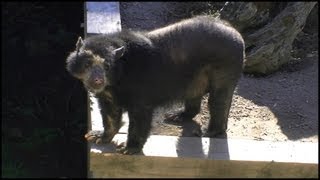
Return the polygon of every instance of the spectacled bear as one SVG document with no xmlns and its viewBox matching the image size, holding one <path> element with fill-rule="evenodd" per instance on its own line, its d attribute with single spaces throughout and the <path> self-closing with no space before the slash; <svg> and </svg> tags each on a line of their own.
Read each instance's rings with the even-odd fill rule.
<svg viewBox="0 0 320 180">
<path fill-rule="evenodd" d="M 96 35 L 83 40 L 79 37 L 74 51 L 69 54 L 66 61 L 67 71 L 76 78 L 82 81 L 87 90 L 95 94 L 101 109 L 101 114 L 103 119 L 104 131 L 99 133 L 92 131 L 85 135 L 90 142 L 110 142 L 121 126 L 122 113 L 127 110 L 129 118 L 129 125 L 127 143 L 118 151 L 124 154 L 140 153 L 150 133 L 153 112 L 155 108 L 172 102 L 183 101 L 185 106 L 184 111 L 172 116 L 172 120 L 189 120 L 199 113 L 202 96 L 209 92 L 208 104 L 210 112 L 210 119 L 205 136 L 218 137 L 226 134 L 229 112 L 234 90 L 242 73 L 244 58 L 244 41 L 240 33 L 226 22 L 213 17 L 205 16 L 198 16 L 147 32 L 142 32 L 126 30 L 110 34 Z"/>
</svg>

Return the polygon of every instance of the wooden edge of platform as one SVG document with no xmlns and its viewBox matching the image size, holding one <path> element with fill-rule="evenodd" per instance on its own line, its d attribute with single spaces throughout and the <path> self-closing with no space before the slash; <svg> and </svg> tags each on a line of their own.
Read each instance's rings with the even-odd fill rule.
<svg viewBox="0 0 320 180">
<path fill-rule="evenodd" d="M 126 134 L 117 134 L 113 140 L 114 144 L 100 145 L 91 144 L 90 160 L 89 165 L 89 177 L 98 178 L 116 177 L 119 178 L 153 178 L 184 177 L 189 178 L 193 177 L 204 178 L 219 178 L 223 177 L 228 178 L 235 177 L 284 178 L 318 178 L 318 143 L 282 142 L 277 142 L 235 139 L 220 139 L 210 138 L 188 137 L 166 136 L 151 135 L 143 148 L 143 153 L 138 155 L 122 155 L 116 153 L 116 145 L 126 141 Z"/>
<path fill-rule="evenodd" d="M 155 157 L 150 156 L 124 155 L 90 153 L 91 158 L 89 176 L 95 178 L 97 177 L 102 178 L 112 177 L 131 178 L 138 177 L 142 178 L 185 177 L 199 177 L 203 178 L 222 177 L 242 177 L 287 178 L 314 178 L 318 177 L 318 164 L 293 163 L 252 161 L 220 160 L 214 160 L 190 158 Z"/>
</svg>

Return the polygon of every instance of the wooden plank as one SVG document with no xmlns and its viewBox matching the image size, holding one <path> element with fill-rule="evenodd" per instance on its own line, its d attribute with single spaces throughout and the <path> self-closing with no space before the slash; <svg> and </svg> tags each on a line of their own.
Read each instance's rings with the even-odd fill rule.
<svg viewBox="0 0 320 180">
<path fill-rule="evenodd" d="M 291 178 L 318 177 L 318 143 L 287 141 L 283 142 L 260 141 L 245 139 L 224 139 L 206 138 L 190 137 L 160 136 L 154 135 L 150 136 L 143 149 L 143 155 L 120 155 L 115 153 L 116 145 L 126 141 L 126 134 L 117 134 L 113 140 L 115 144 L 99 145 L 92 145 L 90 156 L 90 168 L 89 173 L 91 177 L 97 177 L 101 178 L 112 177 L 141 177 L 145 178 L 156 177 L 255 177 Z"/>
<path fill-rule="evenodd" d="M 213 160 L 189 158 L 156 157 L 146 156 L 131 156 L 125 155 L 103 154 L 91 153 L 90 173 L 90 177 L 97 178 L 106 178 L 115 177 L 128 178 L 139 177 L 144 178 L 167 177 L 181 177 L 179 178 L 188 177 L 208 177 L 220 177 L 240 177 L 279 178 L 314 178 L 318 177 L 318 164 L 291 163 L 275 162 L 236 161 L 232 160 Z"/>
<path fill-rule="evenodd" d="M 165 136 L 155 135 L 151 135 L 148 139 L 143 149 L 143 154 L 146 156 L 173 157 L 190 157 L 202 159 L 225 160 L 252 161 L 265 161 L 301 163 L 305 163 L 318 164 L 318 143 L 289 141 L 283 142 L 261 141 L 246 139 L 230 139 L 232 138 L 225 139 L 190 137 Z M 116 145 L 126 141 L 126 134 L 117 134 L 113 139 L 114 144 L 100 145 L 92 145 L 91 152 L 100 153 L 115 153 Z"/>
</svg>

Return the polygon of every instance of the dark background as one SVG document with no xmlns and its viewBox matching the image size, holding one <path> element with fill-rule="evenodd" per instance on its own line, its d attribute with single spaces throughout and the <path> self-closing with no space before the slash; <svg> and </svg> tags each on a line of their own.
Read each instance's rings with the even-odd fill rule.
<svg viewBox="0 0 320 180">
<path fill-rule="evenodd" d="M 65 60 L 69 52 L 74 49 L 77 38 L 84 35 L 84 29 L 79 26 L 84 20 L 84 2 L 1 2 L 2 12 L 1 16 L 2 58 L 2 93 L 2 177 L 87 177 L 87 145 L 83 136 L 87 129 L 87 110 L 86 93 L 81 82 L 70 76 L 65 69 Z"/>
</svg>

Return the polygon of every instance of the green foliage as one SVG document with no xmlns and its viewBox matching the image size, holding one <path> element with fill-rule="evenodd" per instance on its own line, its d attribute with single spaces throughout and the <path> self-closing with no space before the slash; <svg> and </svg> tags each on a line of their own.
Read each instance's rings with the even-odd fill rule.
<svg viewBox="0 0 320 180">
<path fill-rule="evenodd" d="M 220 15 L 219 9 L 221 6 L 220 4 L 211 2 L 208 2 L 207 5 L 207 9 L 202 12 L 201 14 L 204 15 L 216 17 L 219 17 Z"/>
<path fill-rule="evenodd" d="M 5 144 L 2 144 L 2 178 L 17 178 L 26 177 L 30 175 L 24 166 L 23 162 L 17 160 L 13 160 L 12 155 L 10 152 L 11 148 L 10 150 L 9 145 Z"/>
<path fill-rule="evenodd" d="M 87 124 L 86 94 L 82 87 L 68 75 L 65 69 L 65 59 L 68 51 L 74 47 L 74 41 L 79 35 L 83 35 L 83 29 L 80 28 L 80 24 L 83 20 L 83 2 L 2 2 L 2 29 L 3 45 L 2 78 L 3 82 L 2 91 L 2 126 L 3 133 L 2 138 L 3 142 L 2 157 L 2 171 L 3 177 L 35 177 L 76 176 L 83 176 L 86 172 L 79 172 L 76 167 L 81 166 L 85 157 L 86 143 L 82 140 Z M 78 159 L 73 165 L 72 159 Z M 66 149 L 62 154 L 62 146 Z"/>
<path fill-rule="evenodd" d="M 2 177 L 5 178 L 19 178 L 28 176 L 28 172 L 23 168 L 23 164 L 22 162 L 14 161 L 6 161 L 2 163 Z"/>
<path fill-rule="evenodd" d="M 203 12 L 203 15 L 206 15 L 216 17 L 220 17 L 220 15 L 219 11 L 214 10 L 210 9 L 206 12 Z"/>
</svg>

